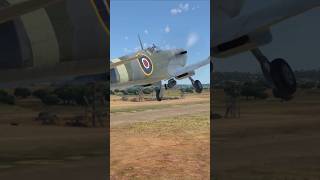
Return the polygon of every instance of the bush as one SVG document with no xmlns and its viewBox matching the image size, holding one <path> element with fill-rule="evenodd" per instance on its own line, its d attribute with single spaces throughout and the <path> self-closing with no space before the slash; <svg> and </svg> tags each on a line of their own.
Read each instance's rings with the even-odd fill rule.
<svg viewBox="0 0 320 180">
<path fill-rule="evenodd" d="M 49 95 L 50 93 L 48 90 L 44 89 L 38 89 L 40 90 L 36 90 L 33 92 L 33 96 L 39 98 L 40 99 L 44 98 L 44 97 Z"/>
<path fill-rule="evenodd" d="M 316 83 L 317 82 L 307 81 L 306 82 L 302 82 L 298 83 L 298 86 L 302 89 L 311 89 L 317 86 Z"/>
<path fill-rule="evenodd" d="M 128 95 L 138 95 L 139 94 L 139 90 L 137 88 L 131 87 L 133 88 L 128 88 L 127 91 Z"/>
<path fill-rule="evenodd" d="M 63 102 L 63 104 L 71 104 L 73 102 L 75 94 L 74 96 L 74 88 L 70 86 L 63 86 L 65 87 L 61 87 L 54 90 L 54 94 L 58 96 Z"/>
<path fill-rule="evenodd" d="M 15 97 L 11 95 L 10 95 L 4 90 L 0 90 L 0 102 L 5 104 L 14 105 L 15 103 Z"/>
<path fill-rule="evenodd" d="M 14 91 L 14 95 L 15 97 L 26 98 L 30 96 L 31 95 L 31 91 L 27 88 L 16 88 Z"/>
<path fill-rule="evenodd" d="M 60 99 L 56 96 L 58 95 L 50 94 L 46 96 L 45 96 L 41 98 L 40 98 L 42 102 L 46 105 L 56 105 L 60 103 Z"/>
<path fill-rule="evenodd" d="M 143 91 L 144 94 L 151 94 L 153 91 L 153 89 L 151 88 L 144 88 Z"/>
<path fill-rule="evenodd" d="M 266 87 L 262 83 L 258 82 L 245 82 L 241 88 L 241 95 L 245 97 L 248 101 L 249 97 L 252 97 L 256 99 L 258 98 L 260 99 L 264 99 L 268 98 L 268 94 L 264 91 L 266 91 Z"/>
<path fill-rule="evenodd" d="M 187 93 L 194 93 L 193 87 L 187 87 L 179 89 L 182 91 L 180 92 Z"/>
</svg>

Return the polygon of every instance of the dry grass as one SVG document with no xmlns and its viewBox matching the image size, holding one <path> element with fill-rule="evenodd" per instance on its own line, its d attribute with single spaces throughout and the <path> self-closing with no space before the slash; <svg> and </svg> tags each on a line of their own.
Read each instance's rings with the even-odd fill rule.
<svg viewBox="0 0 320 180">
<path fill-rule="evenodd" d="M 209 143 L 209 108 L 204 113 L 196 114 L 191 114 L 179 116 L 179 110 L 188 104 L 188 99 L 186 97 L 184 105 L 174 105 L 170 106 L 166 105 L 163 109 L 151 110 L 144 110 L 151 114 L 155 111 L 158 113 L 164 113 L 173 106 L 177 109 L 176 114 L 170 117 L 166 117 L 165 114 L 160 118 L 154 120 L 116 125 L 111 127 L 111 179 L 209 179 L 210 150 Z M 202 104 L 205 98 L 208 108 L 209 102 L 208 95 L 200 101 L 196 102 Z M 127 114 L 132 114 L 133 119 L 137 113 L 127 112 Z"/>
<path fill-rule="evenodd" d="M 209 114 L 183 118 L 175 118 L 150 122 L 144 122 L 138 123 L 128 126 L 123 126 L 112 129 L 111 134 L 111 175 L 112 179 L 208 179 L 209 175 L 209 118 Z"/>
<path fill-rule="evenodd" d="M 241 100 L 241 118 L 237 119 L 220 119 L 215 121 L 215 131 L 213 143 L 215 152 L 214 156 L 216 167 L 215 175 L 217 180 L 236 180 L 240 179 L 253 180 L 261 180 L 267 179 L 274 180 L 286 179 L 293 180 L 311 180 L 320 178 L 320 146 L 319 142 L 320 138 L 320 123 L 319 119 L 320 101 L 319 91 L 315 90 L 297 92 L 295 99 L 289 102 L 281 102 L 275 99 L 261 100 Z M 216 91 L 215 98 L 215 111 L 223 115 L 224 111 L 223 93 L 220 91 Z"/>
</svg>

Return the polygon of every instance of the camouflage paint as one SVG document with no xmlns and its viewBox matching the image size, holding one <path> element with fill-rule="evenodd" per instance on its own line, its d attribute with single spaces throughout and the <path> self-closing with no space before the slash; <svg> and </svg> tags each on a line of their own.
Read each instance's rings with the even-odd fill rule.
<svg viewBox="0 0 320 180">
<path fill-rule="evenodd" d="M 176 68 L 177 67 L 181 67 L 185 66 L 186 62 L 186 55 L 182 58 L 176 59 L 176 53 L 183 51 L 182 49 L 170 50 L 161 50 L 155 51 L 150 48 L 139 51 L 137 53 L 125 56 L 112 60 L 111 63 L 119 62 L 120 61 L 124 61 L 128 59 L 135 58 L 128 62 L 115 67 L 110 70 L 111 89 L 121 89 L 126 88 L 129 86 L 154 84 L 162 80 L 167 80 L 171 77 L 168 71 L 169 64 L 177 64 Z M 143 67 L 142 57 L 147 57 L 150 61 L 152 67 L 152 71 L 146 71 Z"/>
<path fill-rule="evenodd" d="M 107 62 L 109 55 L 109 37 L 108 22 L 109 12 L 106 0 L 66 0 L 24 15 L 19 18 L 0 24 L 0 47 L 8 47 L 6 48 L 0 48 L 0 81 L 2 82 L 31 79 L 43 74 L 41 77 L 48 76 L 52 77 L 56 76 L 89 74 L 100 73 L 105 73 L 107 68 Z M 15 3 L 26 0 L 0 0 L 0 8 Z"/>
</svg>

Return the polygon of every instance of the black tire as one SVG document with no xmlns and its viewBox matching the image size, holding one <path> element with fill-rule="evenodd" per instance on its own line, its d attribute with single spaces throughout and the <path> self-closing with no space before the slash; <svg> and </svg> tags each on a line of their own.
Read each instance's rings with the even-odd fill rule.
<svg viewBox="0 0 320 180">
<path fill-rule="evenodd" d="M 156 97 L 157 101 L 162 101 L 162 97 L 160 95 L 161 91 L 158 87 L 155 91 L 156 91 Z"/>
<path fill-rule="evenodd" d="M 197 81 L 194 81 L 193 86 L 195 90 L 197 93 L 201 93 L 203 89 L 203 87 L 200 81 L 199 80 L 195 80 Z"/>
<path fill-rule="evenodd" d="M 272 61 L 271 64 L 270 74 L 273 81 L 273 83 L 275 87 L 274 94 L 275 96 L 280 98 L 287 99 L 291 98 L 292 96 L 296 91 L 297 85 L 295 76 L 291 68 L 288 63 L 284 60 L 279 58 Z"/>
</svg>

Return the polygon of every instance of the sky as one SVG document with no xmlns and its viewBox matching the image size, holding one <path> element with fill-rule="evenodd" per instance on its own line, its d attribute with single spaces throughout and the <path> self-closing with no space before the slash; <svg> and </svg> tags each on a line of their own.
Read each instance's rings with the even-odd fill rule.
<svg viewBox="0 0 320 180">
<path fill-rule="evenodd" d="M 137 36 L 139 33 L 145 47 L 152 46 L 153 43 L 163 49 L 180 48 L 185 48 L 188 52 L 188 64 L 192 64 L 205 59 L 210 56 L 210 4 L 209 0 L 178 1 L 174 0 L 111 0 L 110 9 L 110 51 L 111 59 L 135 52 L 140 49 L 140 45 Z M 210 83 L 210 67 L 208 65 L 197 70 L 194 79 L 198 79 L 203 83 Z M 177 81 L 180 84 L 190 84 L 190 80 Z"/>
<path fill-rule="evenodd" d="M 320 13 L 319 8 L 316 8 L 298 16 L 291 18 L 276 25 L 271 28 L 271 31 L 273 35 L 273 42 L 261 48 L 265 55 L 271 60 L 277 58 L 285 58 L 294 70 L 320 69 L 320 55 L 319 51 L 320 33 L 320 25 L 319 21 Z M 260 68 L 259 65 L 253 56 L 249 52 L 222 60 L 221 59 L 216 61 L 215 69 L 218 71 L 260 72 Z M 269 4 L 278 0 L 261 1 L 251 0 L 247 0 L 242 13 L 250 12 L 269 5 Z"/>
</svg>

